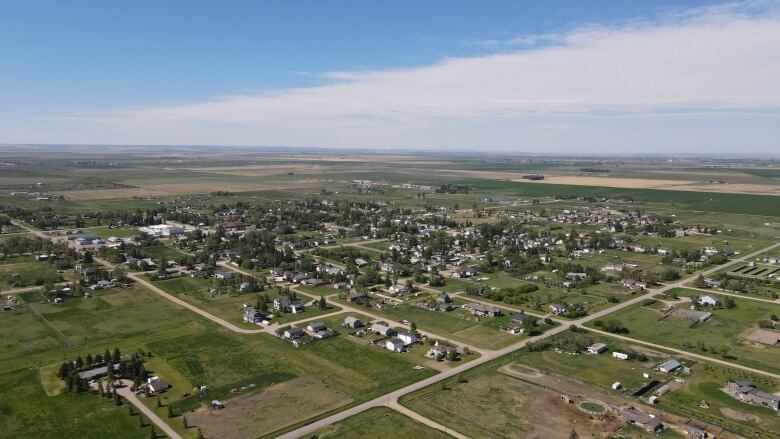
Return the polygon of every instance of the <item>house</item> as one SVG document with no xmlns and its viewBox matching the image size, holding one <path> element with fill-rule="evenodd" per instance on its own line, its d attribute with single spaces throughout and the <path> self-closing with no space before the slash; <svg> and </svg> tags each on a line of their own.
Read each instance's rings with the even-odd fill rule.
<svg viewBox="0 0 780 439">
<path fill-rule="evenodd" d="M 148 385 L 149 392 L 154 393 L 161 393 L 165 391 L 171 387 L 170 384 L 163 380 L 156 380 Z"/>
<path fill-rule="evenodd" d="M 283 336 L 285 338 L 293 340 L 299 339 L 305 335 L 305 333 L 303 329 L 296 327 L 291 327 L 284 331 Z"/>
<path fill-rule="evenodd" d="M 406 286 L 401 284 L 395 284 L 389 287 L 388 286 L 388 290 L 393 293 L 398 294 L 405 293 L 407 290 Z"/>
<path fill-rule="evenodd" d="M 631 357 L 628 354 L 620 352 L 614 351 L 612 355 L 614 359 L 615 358 L 621 360 L 627 360 Z"/>
<path fill-rule="evenodd" d="M 322 322 L 312 322 L 307 325 L 307 330 L 311 332 L 316 333 L 321 331 L 327 329 L 326 325 Z"/>
<path fill-rule="evenodd" d="M 436 342 L 436 344 L 427 351 L 425 355 L 428 358 L 439 360 L 446 357 L 449 352 L 457 351 L 454 346 L 447 345 Z"/>
<path fill-rule="evenodd" d="M 585 280 L 587 277 L 587 273 L 581 272 L 568 272 L 565 277 L 571 280 L 578 281 Z"/>
<path fill-rule="evenodd" d="M 404 345 L 407 346 L 416 343 L 418 340 L 417 335 L 412 332 L 408 331 L 403 331 L 399 333 L 398 334 L 398 338 L 403 341 Z"/>
<path fill-rule="evenodd" d="M 322 329 L 324 330 L 319 331 L 314 334 L 314 338 L 320 340 L 332 337 L 335 335 L 332 331 L 326 329 Z"/>
<path fill-rule="evenodd" d="M 636 425 L 643 428 L 647 431 L 653 433 L 662 429 L 664 425 L 653 416 L 633 407 L 622 407 L 619 411 L 619 417 L 625 421 Z"/>
<path fill-rule="evenodd" d="M 706 279 L 705 281 L 705 285 L 710 288 L 719 288 L 721 284 L 721 281 L 713 279 Z"/>
<path fill-rule="evenodd" d="M 560 314 L 564 313 L 566 311 L 566 307 L 562 304 L 555 303 L 549 305 L 549 308 L 552 313 L 557 315 Z"/>
<path fill-rule="evenodd" d="M 357 318 L 353 316 L 347 316 L 344 321 L 343 326 L 351 328 L 358 328 L 363 326 L 363 322 Z"/>
<path fill-rule="evenodd" d="M 84 380 L 89 381 L 101 378 L 106 376 L 108 372 L 108 366 L 99 367 L 87 370 L 81 371 L 78 374 L 79 378 Z M 117 363 L 112 365 L 115 372 L 120 369 L 120 363 Z"/>
<path fill-rule="evenodd" d="M 443 292 L 438 295 L 437 300 L 439 303 L 443 303 L 448 304 L 453 302 L 452 298 L 445 292 Z"/>
<path fill-rule="evenodd" d="M 301 281 L 302 286 L 303 285 L 318 286 L 325 285 L 325 281 L 322 279 L 316 278 L 308 278 Z"/>
<path fill-rule="evenodd" d="M 700 311 L 693 309 L 686 309 L 682 308 L 672 307 L 668 313 L 670 315 L 674 317 L 681 318 L 693 321 L 695 323 L 701 323 L 707 320 L 712 316 L 712 312 Z"/>
<path fill-rule="evenodd" d="M 664 373 L 671 373 L 681 368 L 682 366 L 677 360 L 673 359 L 665 362 L 658 366 L 658 370 Z"/>
<path fill-rule="evenodd" d="M 751 381 L 743 380 L 729 380 L 726 384 L 726 391 L 735 398 L 744 402 L 766 407 L 776 411 L 780 410 L 780 396 L 758 390 Z"/>
<path fill-rule="evenodd" d="M 246 307 L 244 313 L 244 322 L 249 323 L 258 323 L 262 322 L 266 318 L 265 314 L 258 310 L 253 307 Z"/>
<path fill-rule="evenodd" d="M 474 276 L 478 274 L 478 270 L 473 267 L 462 267 L 456 269 L 452 271 L 451 277 L 456 278 L 469 278 Z"/>
<path fill-rule="evenodd" d="M 345 298 L 347 302 L 354 302 L 367 299 L 368 297 L 366 293 L 364 292 L 354 292 L 354 291 L 346 294 Z"/>
<path fill-rule="evenodd" d="M 480 316 L 495 317 L 501 315 L 501 309 L 497 307 L 490 305 L 479 303 L 470 303 L 462 305 L 462 308 L 467 310 L 471 312 L 472 314 Z"/>
<path fill-rule="evenodd" d="M 374 323 L 370 328 L 371 331 L 377 334 L 388 336 L 392 336 L 396 334 L 396 332 L 394 329 L 387 325 L 379 323 Z"/>
<path fill-rule="evenodd" d="M 592 354 L 599 354 L 607 350 L 607 345 L 604 343 L 595 343 L 587 348 L 587 351 Z"/>
<path fill-rule="evenodd" d="M 367 265 L 368 265 L 368 261 L 367 261 L 364 259 L 360 258 L 356 258 L 354 261 L 356 266 L 359 267 L 363 267 Z"/>
<path fill-rule="evenodd" d="M 273 308 L 279 311 L 293 313 L 299 313 L 304 311 L 304 308 L 302 304 L 295 302 L 288 296 L 283 295 L 276 298 L 273 303 Z"/>
<path fill-rule="evenodd" d="M 518 312 L 515 312 L 511 314 L 510 323 L 516 325 L 523 325 L 524 320 L 527 315 L 522 311 Z"/>
<path fill-rule="evenodd" d="M 720 301 L 716 298 L 712 296 L 708 295 L 703 295 L 698 298 L 698 302 L 700 305 L 717 306 L 719 302 Z"/>
<path fill-rule="evenodd" d="M 392 338 L 388 340 L 387 340 L 385 344 L 385 347 L 393 352 L 402 352 L 404 349 L 404 343 L 401 339 L 397 338 Z"/>
</svg>

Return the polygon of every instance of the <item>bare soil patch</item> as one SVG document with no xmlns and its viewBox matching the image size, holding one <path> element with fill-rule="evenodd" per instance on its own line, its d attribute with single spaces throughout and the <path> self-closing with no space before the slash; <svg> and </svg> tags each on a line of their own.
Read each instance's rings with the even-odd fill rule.
<svg viewBox="0 0 780 439">
<path fill-rule="evenodd" d="M 226 407 L 220 410 L 204 407 L 186 415 L 189 425 L 200 427 L 206 437 L 218 437 L 222 439 L 238 439 L 258 436 L 312 416 L 350 401 L 349 395 L 335 390 L 310 377 L 301 377 L 275 385 L 256 393 L 223 401 Z"/>
<path fill-rule="evenodd" d="M 721 413 L 728 418 L 740 421 L 752 421 L 758 423 L 762 422 L 761 421 L 760 417 L 754 415 L 749 413 L 727 407 L 723 407 L 719 409 Z"/>
<path fill-rule="evenodd" d="M 777 345 L 780 338 L 780 332 L 770 330 L 756 327 L 751 330 L 745 337 L 747 340 L 757 342 L 765 345 L 769 345 L 773 346 Z"/>
</svg>

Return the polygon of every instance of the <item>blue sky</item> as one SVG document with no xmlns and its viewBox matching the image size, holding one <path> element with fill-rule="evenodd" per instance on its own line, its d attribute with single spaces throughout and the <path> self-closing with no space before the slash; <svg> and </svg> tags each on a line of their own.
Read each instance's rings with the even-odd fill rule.
<svg viewBox="0 0 780 439">
<path fill-rule="evenodd" d="M 776 64 L 767 65 L 758 55 L 773 53 L 774 46 L 757 47 L 757 59 L 743 60 L 745 46 L 774 37 L 777 2 L 763 1 L 728 4 L 706 1 L 408 1 L 386 2 L 346 1 L 120 1 L 5 1 L 0 16 L 0 143 L 226 144 L 399 148 L 444 148 L 529 151 L 589 152 L 608 143 L 610 149 L 681 148 L 694 152 L 708 148 L 744 152 L 745 145 L 729 145 L 748 133 L 761 137 L 747 142 L 754 152 L 774 152 L 778 88 L 764 90 L 770 98 L 760 98 L 761 90 L 736 88 L 734 97 L 720 92 L 737 81 L 770 88 L 771 80 L 754 76 L 775 74 Z M 702 87 L 690 78 L 680 81 L 686 86 L 664 100 L 632 87 L 612 87 L 620 78 L 602 81 L 600 71 L 633 70 L 620 62 L 626 58 L 647 59 L 688 46 L 696 62 L 697 46 L 718 43 L 718 33 L 745 32 L 740 46 L 726 47 L 725 65 L 756 63 L 761 70 L 729 72 Z M 649 83 L 660 74 L 644 68 L 625 77 L 634 84 Z M 705 55 L 699 64 L 675 66 L 685 74 L 703 65 L 713 73 L 723 70 Z M 559 76 L 569 66 L 593 74 L 588 78 Z M 544 69 L 551 69 L 550 90 L 544 92 Z M 675 62 L 660 57 L 655 65 Z M 698 142 L 696 134 L 711 134 Z"/>
</svg>

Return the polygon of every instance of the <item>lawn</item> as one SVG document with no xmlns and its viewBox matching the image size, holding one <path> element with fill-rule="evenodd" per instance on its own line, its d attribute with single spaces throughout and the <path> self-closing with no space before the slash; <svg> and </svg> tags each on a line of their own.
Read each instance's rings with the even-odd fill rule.
<svg viewBox="0 0 780 439">
<path fill-rule="evenodd" d="M 487 371 L 476 375 L 469 375 L 468 379 L 432 386 L 415 393 L 404 399 L 403 404 L 411 409 L 464 435 L 475 438 L 513 438 L 544 437 L 557 438 L 568 437 L 573 428 L 581 438 L 609 431 L 618 425 L 616 421 L 591 421 L 587 415 L 569 407 L 561 406 L 559 393 L 495 371 Z"/>
<path fill-rule="evenodd" d="M 21 438 L 74 438 L 97 439 L 115 438 L 120 439 L 140 439 L 149 437 L 149 430 L 140 428 L 136 418 L 128 416 L 126 407 L 116 408 L 113 402 L 90 393 L 76 394 L 66 394 L 50 397 L 43 392 L 36 370 L 26 369 L 0 375 L 0 426 L 0 438 L 16 439 Z"/>
<path fill-rule="evenodd" d="M 150 258 L 156 261 L 163 259 L 164 261 L 173 260 L 177 260 L 185 255 L 178 250 L 169 246 L 163 245 L 143 247 L 139 248 L 141 253 L 145 258 Z"/>
<path fill-rule="evenodd" d="M 30 303 L 29 306 L 39 313 L 57 331 L 62 334 L 68 345 L 78 345 L 88 343 L 94 343 L 122 336 L 144 335 L 151 331 L 169 328 L 174 328 L 191 320 L 189 313 L 174 306 L 139 285 L 135 284 L 128 288 L 117 287 L 93 292 L 91 297 L 77 297 L 66 299 L 62 304 L 42 303 Z"/>
<path fill-rule="evenodd" d="M 674 320 L 658 321 L 662 316 L 657 306 L 644 306 L 637 304 L 609 315 L 602 320 L 618 320 L 630 331 L 627 335 L 633 338 L 693 352 L 716 358 L 723 358 L 725 354 L 729 361 L 773 372 L 780 373 L 780 347 L 772 345 L 763 345 L 745 340 L 745 336 L 756 326 L 759 320 L 768 320 L 772 314 L 780 315 L 780 306 L 748 299 L 737 298 L 733 309 L 712 309 L 713 317 L 708 321 L 689 328 L 674 324 Z M 674 291 L 681 297 L 707 294 L 694 290 L 678 289 Z M 722 303 L 723 297 L 714 293 L 708 294 L 720 297 Z M 588 326 L 594 325 L 592 321 Z"/>
<path fill-rule="evenodd" d="M 479 322 L 456 317 L 454 313 L 464 313 L 459 310 L 446 313 L 425 310 L 406 304 L 387 306 L 380 309 L 374 307 L 366 310 L 395 322 L 406 320 L 414 322 L 420 330 L 429 331 L 443 338 L 449 339 L 457 343 L 465 343 L 486 349 L 499 349 L 521 340 L 521 336 L 515 336 L 499 331 L 496 324 L 496 319 L 484 318 Z M 500 322 L 508 319 L 505 316 Z"/>
<path fill-rule="evenodd" d="M 61 344 L 61 338 L 53 331 L 37 316 L 33 312 L 28 305 L 22 304 L 15 307 L 14 311 L 6 312 L 0 312 L 0 344 L 0 360 L 4 360 L 28 356 L 35 353 L 59 348 Z"/>
<path fill-rule="evenodd" d="M 258 389 L 294 378 L 298 375 L 285 363 L 284 358 L 250 347 L 241 337 L 220 330 L 158 341 L 147 344 L 148 348 L 158 357 L 180 374 L 187 383 L 197 386 L 206 385 L 208 389 L 207 393 L 201 397 L 195 395 L 172 400 L 172 404 L 177 413 L 191 410 L 208 401 L 226 398 L 232 394 L 231 389 L 254 384 L 253 388 Z M 255 344 L 271 345 L 275 341 L 269 337 L 260 336 Z M 177 389 L 175 394 L 180 395 Z"/>
<path fill-rule="evenodd" d="M 54 264 L 47 262 L 36 262 L 5 263 L 0 264 L 0 291 L 16 288 L 38 285 L 42 285 L 47 281 L 55 283 L 61 280 L 62 276 L 58 274 Z"/>
<path fill-rule="evenodd" d="M 420 438 L 441 439 L 451 438 L 450 435 L 428 427 L 403 415 L 396 411 L 386 408 L 373 408 L 319 430 L 315 433 L 318 438 L 361 439 L 384 439 L 388 437 L 399 439 L 416 439 Z"/>
</svg>

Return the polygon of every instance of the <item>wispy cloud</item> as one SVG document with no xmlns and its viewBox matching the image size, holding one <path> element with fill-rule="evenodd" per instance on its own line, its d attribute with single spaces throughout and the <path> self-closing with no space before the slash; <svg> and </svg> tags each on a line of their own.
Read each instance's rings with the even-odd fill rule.
<svg viewBox="0 0 780 439">
<path fill-rule="evenodd" d="M 777 2 L 760 1 L 728 4 L 712 8 L 684 11 L 655 24 L 638 21 L 609 27 L 591 25 L 560 34 L 520 36 L 481 45 L 517 49 L 478 57 L 446 59 L 432 66 L 409 69 L 326 73 L 329 84 L 246 96 L 222 96 L 206 102 L 61 118 L 71 135 L 83 134 L 79 141 L 158 143 L 411 147 L 424 146 L 439 147 L 560 148 L 575 150 L 594 147 L 599 138 L 593 127 L 613 127 L 599 144 L 618 149 L 658 142 L 661 149 L 675 143 L 674 133 L 692 149 L 724 145 L 747 127 L 778 116 L 780 105 L 780 19 Z M 763 138 L 746 140 L 753 148 L 766 149 L 780 129 L 751 130 Z M 668 138 L 647 130 L 669 129 Z M 699 132 L 701 145 L 689 145 Z M 679 125 L 682 120 L 692 121 L 686 126 Z"/>
</svg>

